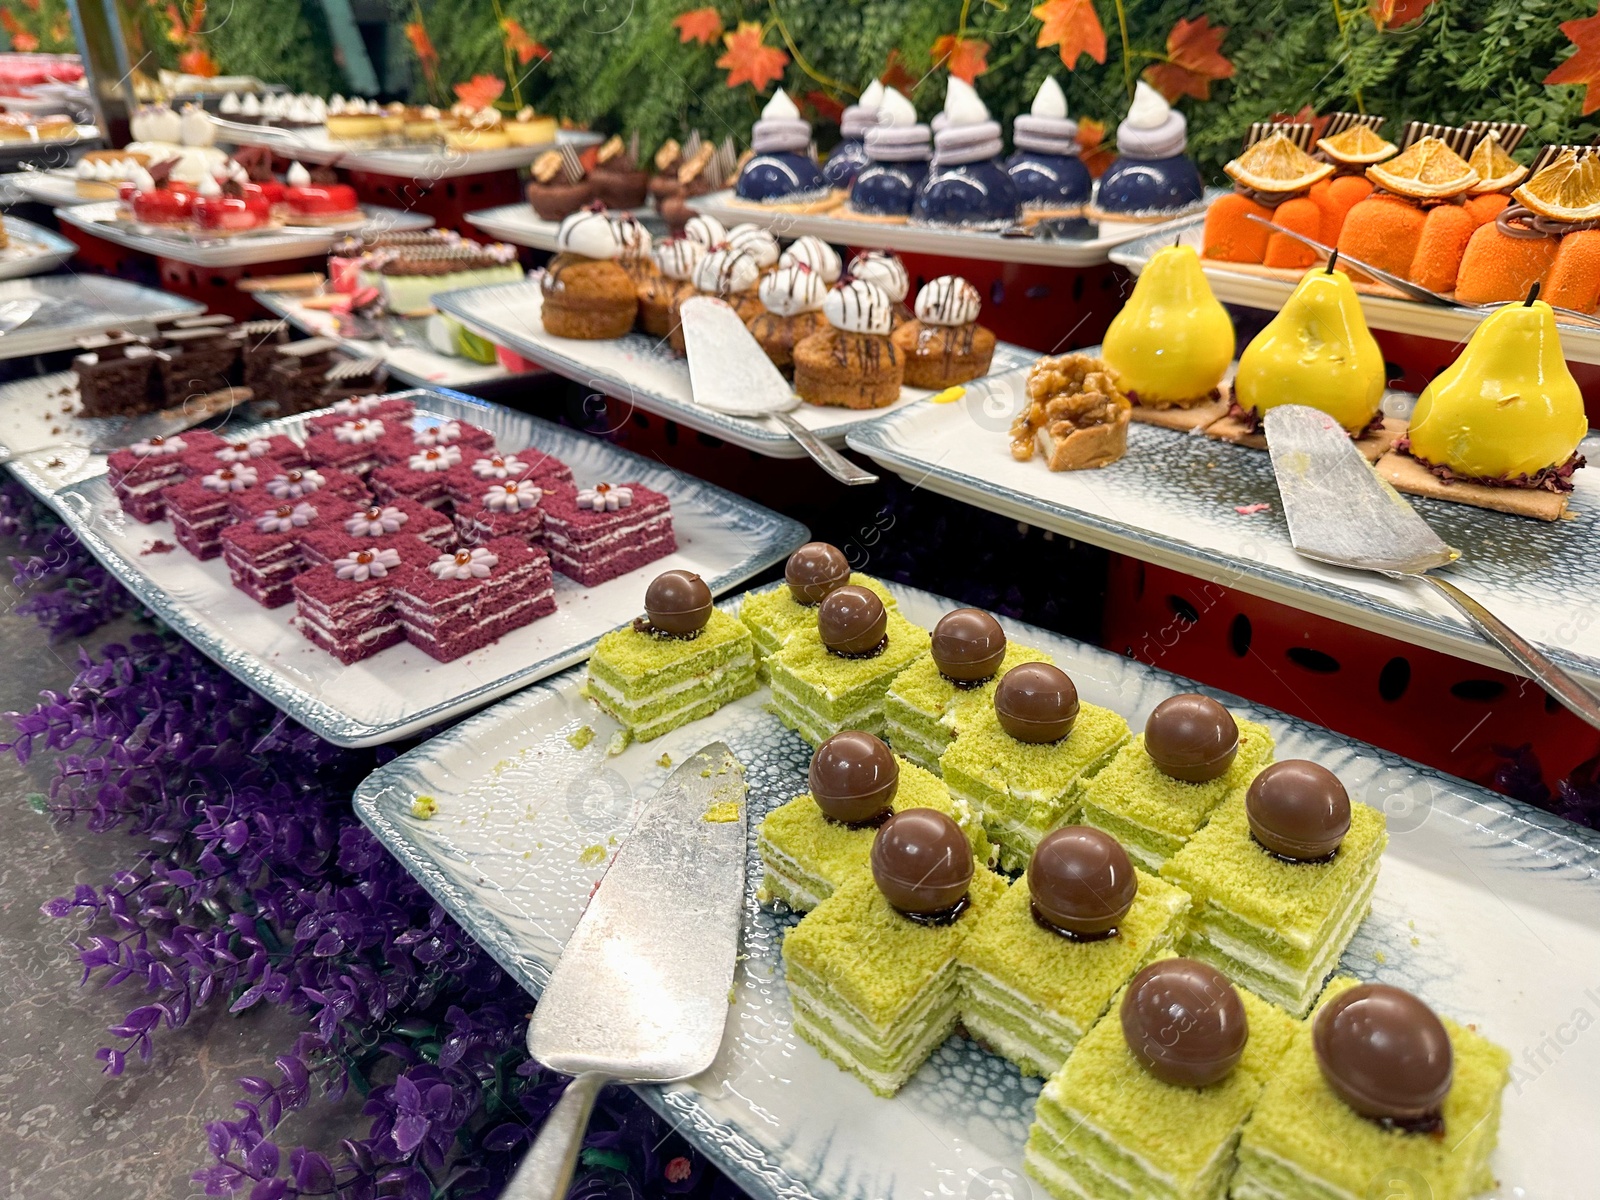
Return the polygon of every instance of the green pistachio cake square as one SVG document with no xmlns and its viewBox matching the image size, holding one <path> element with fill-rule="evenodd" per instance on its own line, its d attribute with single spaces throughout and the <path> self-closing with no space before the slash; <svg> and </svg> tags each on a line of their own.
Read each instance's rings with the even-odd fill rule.
<svg viewBox="0 0 1600 1200">
<path fill-rule="evenodd" d="M 1240 992 L 1250 1032 L 1240 1061 L 1226 1077 L 1204 1088 L 1179 1087 L 1159 1080 L 1142 1066 L 1128 1047 L 1120 1019 L 1121 992 L 1042 1090 L 1024 1153 L 1025 1170 L 1058 1200 L 1117 1197 L 1129 1200 L 1221 1200 L 1227 1191 L 1240 1131 L 1296 1035 L 1298 1023 L 1286 1013 L 1246 992 Z"/>
<path fill-rule="evenodd" d="M 1370 906 L 1387 837 L 1384 815 L 1363 803 L 1351 804 L 1351 827 L 1331 861 L 1292 863 L 1267 852 L 1251 835 L 1243 792 L 1229 798 L 1202 829 L 1161 870 L 1162 877 L 1189 892 L 1196 904 L 1181 952 L 1212 964 L 1234 981 L 1298 1015 L 1304 1015 Z"/>
<path fill-rule="evenodd" d="M 1313 1046 L 1314 1013 L 1296 1033 L 1243 1131 L 1232 1195 L 1238 1200 L 1330 1200 L 1377 1195 L 1373 1184 L 1400 1177 L 1408 1180 L 1407 1194 L 1437 1200 L 1463 1200 L 1495 1186 L 1488 1160 L 1497 1140 L 1503 1090 L 1509 1079 L 1510 1053 L 1471 1029 L 1441 1016 L 1453 1050 L 1452 1084 L 1442 1106 L 1443 1134 L 1413 1133 L 1386 1127 L 1359 1115 L 1329 1088 L 1318 1065 Z M 1331 980 L 1318 1003 L 1318 1008 L 1359 981 L 1347 976 Z"/>
<path fill-rule="evenodd" d="M 877 827 L 869 826 L 852 827 L 826 817 L 808 792 L 769 812 L 758 827 L 757 844 L 765 868 L 763 900 L 781 900 L 794 910 L 805 912 L 826 899 L 846 878 L 867 866 Z M 896 813 L 912 808 L 931 808 L 951 816 L 967 835 L 976 861 L 987 866 L 994 853 L 980 822 L 967 804 L 951 797 L 940 779 L 912 763 L 900 759 L 898 788 L 891 806 Z"/>
<path fill-rule="evenodd" d="M 1138 888 L 1134 902 L 1113 936 L 1095 941 L 1075 941 L 1042 926 L 1034 917 L 1027 875 L 1019 877 L 963 943 L 960 955 L 963 1023 L 971 1034 L 1020 1067 L 1025 1074 L 1048 1076 L 1058 1070 L 1072 1049 L 1105 1009 L 1111 998 L 1149 959 L 1173 952 L 1190 900 L 1181 890 L 1136 870 Z"/>
<path fill-rule="evenodd" d="M 784 583 L 765 591 L 746 593 L 740 604 L 739 619 L 750 629 L 758 658 L 765 673 L 764 660 L 782 648 L 793 634 L 802 629 L 816 629 L 818 605 L 803 605 L 795 600 L 788 585 Z M 896 600 L 878 580 L 860 573 L 852 573 L 848 581 L 850 585 L 864 587 L 878 595 L 888 610 L 896 608 Z"/>
<path fill-rule="evenodd" d="M 858 730 L 882 736 L 884 728 L 884 696 L 895 675 L 929 651 L 930 633 L 890 609 L 886 614 L 886 647 L 873 657 L 845 657 L 834 653 L 823 643 L 815 624 L 792 633 L 782 649 L 766 660 L 772 696 L 771 707 L 780 720 L 815 746 L 843 729 Z"/>
<path fill-rule="evenodd" d="M 878 1095 L 893 1096 L 957 1024 L 959 991 L 956 958 L 963 941 L 1006 891 L 1005 881 L 980 865 L 974 871 L 969 907 L 949 925 L 928 925 L 912 921 L 888 905 L 869 870 L 854 873 L 786 935 L 782 949 L 796 1032 L 839 1066 L 856 1074 Z"/>
<path fill-rule="evenodd" d="M 1130 735 L 1126 721 L 1113 711 L 1083 702 L 1070 735 L 1056 743 L 1036 744 L 1018 741 L 1002 729 L 991 705 L 971 713 L 957 738 L 941 756 L 941 772 L 952 795 L 967 802 L 980 815 L 991 840 L 1000 847 L 1001 868 L 1011 873 L 1024 868 L 1041 836 L 1069 822 L 1077 809 L 1077 794 L 1083 782 L 1102 768 Z"/>
<path fill-rule="evenodd" d="M 714 608 L 706 626 L 693 639 L 662 637 L 627 626 L 602 636 L 590 659 L 585 693 L 624 726 L 634 740 L 651 740 L 690 721 L 709 715 L 725 704 L 753 692 L 757 685 L 753 644 L 748 630 L 734 617 Z"/>
<path fill-rule="evenodd" d="M 939 773 L 939 759 L 955 736 L 962 719 L 976 710 L 991 706 L 1000 678 L 1014 667 L 1027 662 L 1053 662 L 1050 654 L 1008 642 L 1002 663 L 992 679 L 976 687 L 963 688 L 941 674 L 931 655 L 917 660 L 899 674 L 891 684 L 885 698 L 886 740 L 898 753 L 930 771 Z"/>
<path fill-rule="evenodd" d="M 1145 749 L 1143 733 L 1137 735 L 1083 790 L 1080 820 L 1115 837 L 1139 866 L 1154 873 L 1204 824 L 1215 808 L 1234 793 L 1244 791 L 1259 772 L 1271 761 L 1275 745 L 1267 727 L 1235 716 L 1239 734 L 1238 752 L 1228 771 L 1216 779 L 1196 784 L 1172 778 L 1160 770 Z"/>
</svg>

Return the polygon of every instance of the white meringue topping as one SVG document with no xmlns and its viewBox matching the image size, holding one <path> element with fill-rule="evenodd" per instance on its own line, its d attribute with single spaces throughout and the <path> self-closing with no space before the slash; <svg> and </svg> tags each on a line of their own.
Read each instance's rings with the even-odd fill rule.
<svg viewBox="0 0 1600 1200">
<path fill-rule="evenodd" d="M 840 257 L 830 244 L 812 235 L 804 235 L 793 242 L 779 257 L 777 261 L 780 267 L 802 264 L 821 277 L 823 284 L 831 285 L 839 279 L 842 266 Z"/>
<path fill-rule="evenodd" d="M 976 288 L 964 278 L 954 275 L 945 275 L 932 280 L 922 288 L 918 295 L 915 307 L 917 318 L 925 324 L 952 327 L 970 324 L 976 321 L 981 310 L 981 298 Z"/>
<path fill-rule="evenodd" d="M 854 280 L 829 290 L 825 298 L 823 310 L 830 324 L 840 330 L 857 334 L 886 335 L 890 332 L 893 317 L 892 302 L 887 294 L 877 285 L 861 280 Z"/>
<path fill-rule="evenodd" d="M 910 282 L 906 268 L 897 256 L 886 251 L 871 250 L 856 256 L 849 264 L 849 273 L 852 278 L 864 280 L 880 287 L 888 294 L 892 301 L 903 302 L 908 294 Z"/>
<path fill-rule="evenodd" d="M 952 126 L 975 125 L 990 120 L 989 111 L 972 86 L 955 75 L 948 79 L 944 112 L 947 124 Z"/>
<path fill-rule="evenodd" d="M 800 264 L 784 265 L 761 278 L 758 290 L 759 297 L 765 309 L 779 316 L 790 317 L 801 313 L 822 310 L 828 288 L 818 273 Z"/>
<path fill-rule="evenodd" d="M 1155 129 L 1165 122 L 1171 109 L 1164 97 L 1155 89 L 1142 80 L 1137 83 L 1135 95 L 1125 120 L 1130 127 L 1137 129 Z"/>
<path fill-rule="evenodd" d="M 591 210 L 580 210 L 563 219 L 557 233 L 557 249 L 594 259 L 616 259 L 621 254 L 622 246 L 615 227 L 605 213 Z"/>
<path fill-rule="evenodd" d="M 800 116 L 799 109 L 785 91 L 780 88 L 767 103 L 762 112 L 762 119 L 797 120 Z"/>
<path fill-rule="evenodd" d="M 1049 75 L 1042 82 L 1035 95 L 1030 110 L 1033 116 L 1063 119 L 1069 116 L 1065 94 L 1053 75 Z"/>
</svg>

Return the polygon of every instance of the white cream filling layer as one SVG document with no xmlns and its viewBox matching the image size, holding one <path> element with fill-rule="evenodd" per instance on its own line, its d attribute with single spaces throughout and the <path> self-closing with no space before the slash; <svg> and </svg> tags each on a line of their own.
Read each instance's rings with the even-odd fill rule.
<svg viewBox="0 0 1600 1200">
<path fill-rule="evenodd" d="M 731 685 L 738 680 L 728 680 L 726 684 L 702 695 L 697 695 L 685 703 L 668 711 L 647 723 L 627 722 L 638 740 L 651 740 L 659 731 L 672 727 L 683 720 L 695 707 L 712 700 L 727 703 L 733 699 Z M 750 671 L 753 677 L 754 669 L 752 665 Z"/>
<path fill-rule="evenodd" d="M 778 880 L 793 896 L 795 901 L 812 908 L 821 903 L 832 890 L 827 881 L 805 869 L 798 861 L 775 846 L 770 840 L 758 834 L 758 850 L 768 875 Z"/>
<path fill-rule="evenodd" d="M 547 513 L 546 540 L 550 545 L 581 550 L 609 545 L 668 520 L 670 514 L 664 510 L 635 521 L 614 527 L 606 532 L 595 537 L 581 540 L 569 537 L 567 533 L 568 525 L 559 518 Z"/>
<path fill-rule="evenodd" d="M 820 730 L 828 727 L 822 723 L 822 718 L 812 710 L 783 685 L 782 680 L 776 675 L 769 681 L 772 692 L 786 702 L 793 711 L 806 714 L 814 726 Z M 879 707 L 870 701 L 856 709 L 848 711 L 838 722 L 838 729 L 867 729 L 867 723 L 880 714 Z"/>
<path fill-rule="evenodd" d="M 665 698 L 718 683 L 728 674 L 747 670 L 753 671 L 755 667 L 754 654 L 742 654 L 704 675 L 652 691 L 647 696 L 630 702 L 614 687 L 591 672 L 586 683 L 590 690 L 599 694 L 610 708 L 617 712 L 629 714 Z"/>
<path fill-rule="evenodd" d="M 1222 955 L 1283 984 L 1288 992 L 1298 995 L 1321 981 L 1358 925 L 1370 903 L 1377 879 L 1373 875 L 1364 888 L 1352 898 L 1343 910 L 1326 943 L 1307 969 L 1297 972 L 1288 968 L 1283 960 L 1253 945 L 1237 940 L 1207 915 L 1214 909 L 1228 913 L 1210 900 L 1195 924 L 1194 932 Z"/>
<path fill-rule="evenodd" d="M 1332 1184 L 1324 1178 L 1310 1174 L 1297 1164 L 1254 1144 L 1250 1149 L 1251 1154 L 1270 1161 L 1273 1166 L 1294 1176 L 1316 1195 L 1334 1197 L 1338 1200 L 1364 1200 L 1359 1196 Z M 1277 1190 L 1252 1173 L 1247 1159 L 1241 1161 L 1239 1170 L 1234 1175 L 1232 1190 L 1233 1200 L 1299 1200 L 1288 1193 Z"/>
</svg>

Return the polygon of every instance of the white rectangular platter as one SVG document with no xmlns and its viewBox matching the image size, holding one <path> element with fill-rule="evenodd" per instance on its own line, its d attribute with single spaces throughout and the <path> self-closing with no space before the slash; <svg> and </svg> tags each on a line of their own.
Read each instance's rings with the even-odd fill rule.
<svg viewBox="0 0 1600 1200">
<path fill-rule="evenodd" d="M 580 150 L 601 141 L 600 135 L 584 131 L 559 131 L 556 143 L 467 151 L 428 146 L 408 147 L 370 147 L 350 146 L 331 140 L 326 128 L 290 129 L 271 126 L 254 126 L 218 119 L 219 140 L 236 145 L 264 146 L 283 156 L 313 164 L 333 166 L 416 180 L 420 186 L 441 179 L 527 167 L 542 153 L 564 143 Z"/>
<path fill-rule="evenodd" d="M 921 405 L 852 432 L 848 445 L 913 483 L 1006 516 L 1323 616 L 1502 669 L 1516 669 L 1430 587 L 1315 563 L 1292 551 L 1268 453 L 1134 422 L 1126 457 L 1104 469 L 1052 473 L 1040 461 L 1013 461 L 1006 430 L 1025 401 L 1026 368 L 971 385 L 958 403 Z M 1590 616 L 1600 604 L 1600 566 L 1593 549 L 1600 534 L 1600 470 L 1577 472 L 1571 519 L 1547 523 L 1440 501 L 1410 498 L 1429 524 L 1464 556 L 1447 572 L 1453 580 L 1564 666 L 1594 684 L 1600 683 L 1600 624 Z M 1600 436 L 1591 436 L 1580 448 L 1592 462 L 1600 461 Z M 1265 511 L 1238 512 L 1265 503 Z"/>
<path fill-rule="evenodd" d="M 486 234 L 500 241 L 549 252 L 556 251 L 556 240 L 561 222 L 541 219 L 525 201 L 477 211 L 466 215 L 466 220 Z M 665 226 L 651 207 L 626 210 L 647 227 L 653 236 L 664 236 Z"/>
<path fill-rule="evenodd" d="M 41 298 L 44 302 L 29 320 L 0 337 L 0 360 L 70 349 L 80 340 L 130 322 L 159 320 L 202 312 L 204 306 L 194 301 L 115 278 L 96 275 L 63 274 L 0 281 L 0 303 L 15 299 Z"/>
<path fill-rule="evenodd" d="M 533 362 L 633 406 L 772 458 L 802 458 L 807 452 L 770 417 L 745 419 L 713 411 L 694 402 L 687 361 L 673 352 L 666 342 L 635 331 L 620 339 L 582 340 L 556 337 L 544 331 L 540 277 L 537 272 L 524 281 L 435 294 L 435 306 L 462 321 L 471 330 Z M 826 442 L 841 446 L 850 431 L 916 404 L 932 394 L 925 390 L 902 386 L 900 400 L 887 408 L 860 410 L 802 404 L 789 415 Z M 997 343 L 991 371 L 1002 372 L 1036 357 L 1035 353 L 1007 343 Z"/>
<path fill-rule="evenodd" d="M 87 548 L 148 607 L 202 651 L 313 732 L 341 746 L 383 744 L 464 713 L 584 659 L 602 634 L 639 614 L 648 580 L 668 568 L 698 572 L 716 594 L 728 590 L 785 557 L 806 538 L 805 527 L 742 498 L 591 437 L 453 392 L 411 392 L 421 426 L 452 420 L 469 421 L 492 432 L 503 450 L 536 446 L 568 463 L 580 488 L 599 482 L 641 482 L 670 496 L 679 549 L 674 554 L 597 587 L 585 588 L 559 574 L 556 578 L 557 611 L 451 663 L 439 663 L 405 642 L 347 668 L 291 627 L 294 605 L 267 610 L 232 585 L 221 559 L 200 562 L 181 548 L 152 553 L 154 543 L 175 541 L 168 521 L 144 525 L 124 515 L 104 475 L 70 485 L 56 494 L 56 506 Z M 306 414 L 236 431 L 283 434 L 300 439 L 306 418 Z"/>
<path fill-rule="evenodd" d="M 4 223 L 9 245 L 4 249 L 0 249 L 0 279 L 11 279 L 40 274 L 50 271 L 69 260 L 76 253 L 77 247 L 71 241 L 52 231 L 17 217 L 5 216 Z"/>
<path fill-rule="evenodd" d="M 795 1035 L 779 949 L 792 919 L 760 908 L 755 896 L 762 872 L 754 850 L 756 827 L 765 812 L 805 790 L 810 749 L 761 707 L 765 690 L 662 738 L 607 756 L 613 724 L 580 696 L 581 669 L 532 688 L 446 732 L 373 773 L 355 793 L 357 814 L 455 918 L 528 990 L 537 996 L 614 848 L 670 771 L 658 758 L 679 762 L 713 739 L 726 740 L 749 779 L 750 846 L 743 951 L 727 1033 L 714 1067 L 687 1083 L 640 1093 L 749 1193 L 764 1200 L 883 1200 L 888 1197 L 1023 1198 L 1044 1193 L 1021 1176 L 1021 1153 L 1039 1084 L 969 1041 L 948 1041 L 894 1100 L 879 1099 Z M 1510 1049 L 1516 1061 L 1493 1165 L 1503 1198 L 1590 1196 L 1600 1164 L 1600 1142 L 1572 1134 L 1600 1121 L 1600 1039 L 1582 1036 L 1600 1011 L 1600 837 L 1587 830 L 1324 729 L 1215 693 L 1237 711 L 1271 726 L 1279 758 L 1311 758 L 1337 773 L 1354 799 L 1386 811 L 1390 835 L 1371 912 L 1341 961 L 1344 971 L 1406 988 Z M 1051 653 L 1074 679 L 1083 700 L 1115 709 L 1139 729 L 1157 702 L 1194 685 L 1162 671 L 1027 625 L 1007 623 L 1011 638 Z M 927 628 L 954 603 L 914 589 L 894 588 L 904 615 Z M 427 822 L 411 816 L 411 801 L 425 793 L 437 801 L 437 815 Z M 585 725 L 598 733 L 582 750 L 568 739 Z"/>
</svg>

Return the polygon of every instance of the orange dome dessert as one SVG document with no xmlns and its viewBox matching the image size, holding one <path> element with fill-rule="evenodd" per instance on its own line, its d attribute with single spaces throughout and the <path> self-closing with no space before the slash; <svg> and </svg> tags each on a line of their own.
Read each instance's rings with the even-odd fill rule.
<svg viewBox="0 0 1600 1200">
<path fill-rule="evenodd" d="M 1337 244 L 1342 253 L 1419 282 L 1419 274 L 1435 282 L 1423 286 L 1436 287 L 1439 280 L 1453 282 L 1474 221 L 1455 201 L 1481 180 L 1478 174 L 1456 150 L 1472 136 L 1467 129 L 1441 130 L 1450 140 L 1423 131 L 1436 128 L 1413 122 L 1407 131 L 1406 146 L 1396 157 L 1366 167 L 1365 176 L 1381 191 L 1349 209 Z"/>
<path fill-rule="evenodd" d="M 1304 124 L 1283 125 L 1255 124 L 1244 152 L 1223 168 L 1238 189 L 1230 196 L 1222 197 L 1208 209 L 1203 242 L 1205 257 L 1227 261 L 1264 263 L 1269 266 L 1302 269 L 1316 260 L 1315 252 L 1292 239 L 1273 234 L 1251 217 L 1268 219 L 1315 239 L 1321 233 L 1321 210 L 1306 196 L 1312 187 L 1335 171 L 1334 165 L 1313 159 L 1303 147 L 1310 140 L 1311 126 Z"/>
<path fill-rule="evenodd" d="M 1426 216 L 1424 210 L 1402 197 L 1382 193 L 1372 195 L 1353 206 L 1344 220 L 1337 246 L 1342 254 L 1399 275 L 1407 276 L 1421 238 Z"/>
<path fill-rule="evenodd" d="M 1502 218 L 1478 227 L 1469 241 L 1458 270 L 1455 290 L 1456 298 L 1467 303 L 1490 303 L 1523 299 L 1534 284 L 1543 281 L 1555 259 L 1559 244 L 1558 239 L 1531 231 L 1510 234 Z"/>
<path fill-rule="evenodd" d="M 1544 281 L 1543 297 L 1553 306 L 1592 313 L 1600 302 L 1600 230 L 1583 230 L 1563 236 Z"/>
<path fill-rule="evenodd" d="M 1346 216 L 1351 208 L 1373 192 L 1373 185 L 1365 176 L 1366 168 L 1386 160 L 1397 153 L 1397 148 L 1377 133 L 1385 119 L 1379 115 L 1337 112 L 1330 115 L 1325 136 L 1316 143 L 1318 154 L 1335 165 L 1334 176 L 1312 187 L 1311 198 L 1321 211 L 1321 241 L 1332 246 L 1337 243 Z"/>
</svg>

